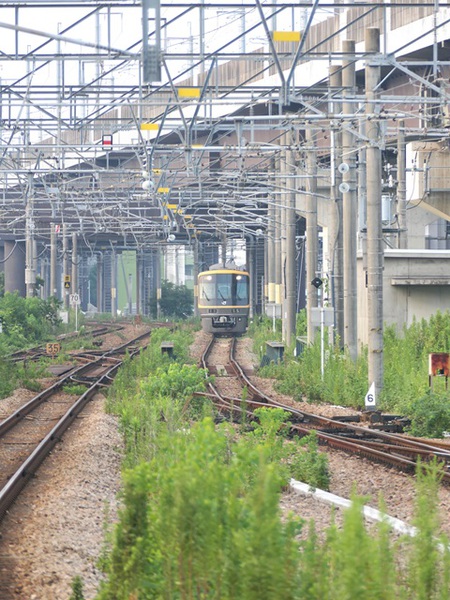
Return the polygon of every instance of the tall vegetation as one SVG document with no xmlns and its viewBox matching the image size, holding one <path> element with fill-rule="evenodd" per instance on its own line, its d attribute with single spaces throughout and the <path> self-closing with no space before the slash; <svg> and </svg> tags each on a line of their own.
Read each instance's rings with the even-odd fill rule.
<svg viewBox="0 0 450 600">
<path fill-rule="evenodd" d="M 54 332 L 54 328 L 60 323 L 58 312 L 61 303 L 54 297 L 44 300 L 36 297 L 26 298 L 21 297 L 16 293 L 7 292 L 0 299 L 0 317 L 3 332 L 0 338 L 0 354 L 4 354 L 45 340 Z"/>
<path fill-rule="evenodd" d="M 186 319 L 192 315 L 194 302 L 193 291 L 184 285 L 177 285 L 164 279 L 161 284 L 161 297 L 159 301 L 159 305 L 162 316 L 173 319 Z M 150 302 L 150 308 L 152 317 L 157 318 L 157 300 L 155 295 Z"/>
<path fill-rule="evenodd" d="M 281 492 L 292 474 L 314 486 L 328 487 L 328 466 L 324 457 L 318 452 L 316 435 L 312 434 L 299 445 L 288 440 L 286 419 L 283 410 L 262 408 L 257 411 L 257 422 L 240 427 L 218 421 L 214 410 L 205 397 L 194 399 L 193 392 L 204 389 L 205 373 L 186 360 L 182 347 L 189 340 L 184 332 L 176 343 L 181 360 L 177 363 L 160 353 L 159 346 L 165 332 L 157 332 L 150 347 L 135 361 L 128 362 L 112 388 L 108 401 L 109 409 L 118 414 L 125 440 L 127 453 L 121 509 L 118 523 L 109 539 L 110 547 L 101 557 L 105 576 L 96 600 L 162 599 L 279 600 L 334 600 L 367 598 L 371 600 L 436 600 L 450 597 L 450 554 L 447 540 L 439 538 L 437 494 L 441 473 L 436 464 L 418 469 L 416 524 L 418 536 L 393 543 L 387 523 L 382 522 L 374 533 L 366 528 L 362 510 L 366 500 L 355 495 L 352 508 L 345 514 L 343 526 L 339 528 L 332 522 L 324 534 L 318 536 L 313 523 L 281 514 L 279 501 Z"/>
<path fill-rule="evenodd" d="M 149 348 L 137 359 L 128 362 L 115 381 L 108 398 L 108 409 L 118 414 L 126 448 L 123 509 L 110 554 L 105 563 L 108 576 L 98 598 L 207 598 L 294 598 L 296 583 L 294 566 L 298 556 L 295 535 L 300 530 L 300 521 L 292 519 L 281 521 L 278 507 L 280 491 L 291 475 L 310 477 L 313 484 L 328 486 L 328 470 L 325 456 L 319 461 L 316 439 L 295 444 L 286 440 L 286 416 L 282 410 L 259 409 L 256 422 L 245 435 L 244 429 L 223 423 L 215 427 L 216 413 L 208 398 L 194 396 L 194 392 L 205 390 L 206 373 L 190 363 L 186 355 L 187 333 L 179 331 L 171 334 L 178 362 L 160 354 L 160 343 L 169 334 L 161 330 L 154 332 Z M 297 458 L 300 452 L 307 457 L 304 462 Z"/>
<path fill-rule="evenodd" d="M 378 400 L 382 409 L 409 416 L 412 421 L 412 433 L 419 435 L 441 435 L 445 431 L 450 431 L 450 392 L 444 388 L 444 379 L 435 378 L 433 391 L 429 389 L 428 366 L 428 355 L 434 352 L 450 352 L 450 311 L 443 313 L 438 312 L 428 320 L 414 321 L 410 327 L 405 327 L 400 336 L 393 326 L 386 327 L 384 333 L 384 389 Z M 321 372 L 321 354 L 320 339 L 305 349 L 296 359 L 287 351 L 282 365 L 270 365 L 261 370 L 261 374 L 276 377 L 280 391 L 291 395 L 298 400 L 306 399 L 312 402 L 325 402 L 358 408 L 363 407 L 368 385 L 368 369 L 367 348 L 361 348 L 357 361 L 352 361 L 346 351 L 341 349 L 338 344 L 327 344 L 325 350 L 325 364 L 323 378 Z M 264 351 L 265 343 L 274 333 L 268 326 L 268 319 L 258 326 L 254 323 L 255 330 L 252 334 L 255 350 L 260 355 Z"/>
<path fill-rule="evenodd" d="M 36 380 L 45 370 L 44 365 L 26 364 L 14 365 L 5 357 L 16 350 L 35 345 L 49 339 L 54 333 L 60 322 L 58 315 L 58 311 L 60 304 L 54 297 L 45 301 L 36 297 L 28 298 L 22 298 L 16 293 L 12 294 L 7 291 L 0 299 L 0 319 L 2 330 L 0 337 L 0 398 L 7 396 L 19 385 L 38 392 L 40 387 Z"/>
</svg>

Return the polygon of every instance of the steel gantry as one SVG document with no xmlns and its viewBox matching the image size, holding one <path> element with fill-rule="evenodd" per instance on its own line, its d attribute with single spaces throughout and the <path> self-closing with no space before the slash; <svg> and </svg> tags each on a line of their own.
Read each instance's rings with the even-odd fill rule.
<svg viewBox="0 0 450 600">
<path fill-rule="evenodd" d="M 78 254 L 111 251 L 136 250 L 140 266 L 144 255 L 178 243 L 192 246 L 241 239 L 265 247 L 265 266 L 255 293 L 264 302 L 282 307 L 286 339 L 290 343 L 295 325 L 299 248 L 307 247 L 306 294 L 309 309 L 333 303 L 336 329 L 354 357 L 361 337 L 358 332 L 357 253 L 367 254 L 370 336 L 375 361 L 371 378 L 382 384 L 380 337 L 382 330 L 382 276 L 384 247 L 408 248 L 407 208 L 417 206 L 445 219 L 450 218 L 446 193 L 450 186 L 441 175 L 447 167 L 450 85 L 450 8 L 439 1 L 319 2 L 179 2 L 141 1 L 9 0 L 0 6 L 0 180 L 0 238 L 7 258 L 18 243 L 24 246 L 27 294 L 32 292 L 40 259 L 54 263 L 59 251 L 66 259 L 71 247 Z M 309 286 L 314 278 L 330 279 L 329 294 Z M 407 145 L 416 153 L 424 163 L 407 164 Z M 49 294 L 58 288 L 53 263 Z M 383 219 L 383 201 L 395 208 Z M 311 317 L 308 321 L 312 342 L 315 325 Z M 440 160 L 429 158 L 439 151 Z"/>
</svg>

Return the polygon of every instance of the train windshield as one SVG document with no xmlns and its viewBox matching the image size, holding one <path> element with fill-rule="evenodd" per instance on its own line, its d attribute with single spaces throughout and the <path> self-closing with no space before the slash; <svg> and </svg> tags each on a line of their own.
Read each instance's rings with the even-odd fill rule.
<svg viewBox="0 0 450 600">
<path fill-rule="evenodd" d="M 199 299 L 201 304 L 210 306 L 225 305 L 234 305 L 240 306 L 247 305 L 249 301 L 248 294 L 248 276 L 244 274 L 209 274 L 201 278 L 199 285 Z"/>
</svg>

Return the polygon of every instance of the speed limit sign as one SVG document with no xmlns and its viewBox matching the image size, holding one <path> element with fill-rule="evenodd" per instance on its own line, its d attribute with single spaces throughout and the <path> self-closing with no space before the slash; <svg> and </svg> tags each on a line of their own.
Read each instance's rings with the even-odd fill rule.
<svg viewBox="0 0 450 600">
<path fill-rule="evenodd" d="M 71 304 L 79 304 L 80 302 L 79 294 L 73 293 L 74 294 L 70 294 L 69 299 Z"/>
</svg>

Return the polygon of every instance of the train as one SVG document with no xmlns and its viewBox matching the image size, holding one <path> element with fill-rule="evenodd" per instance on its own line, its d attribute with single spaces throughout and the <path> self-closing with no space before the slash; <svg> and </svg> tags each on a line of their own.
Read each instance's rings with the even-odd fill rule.
<svg viewBox="0 0 450 600">
<path fill-rule="evenodd" d="M 231 267 L 219 265 L 213 265 L 209 269 L 198 274 L 197 284 L 198 302 L 198 308 L 201 319 L 203 331 L 217 335 L 242 335 L 247 331 L 250 308 L 249 291 L 250 278 L 249 273 L 236 267 Z"/>
</svg>

